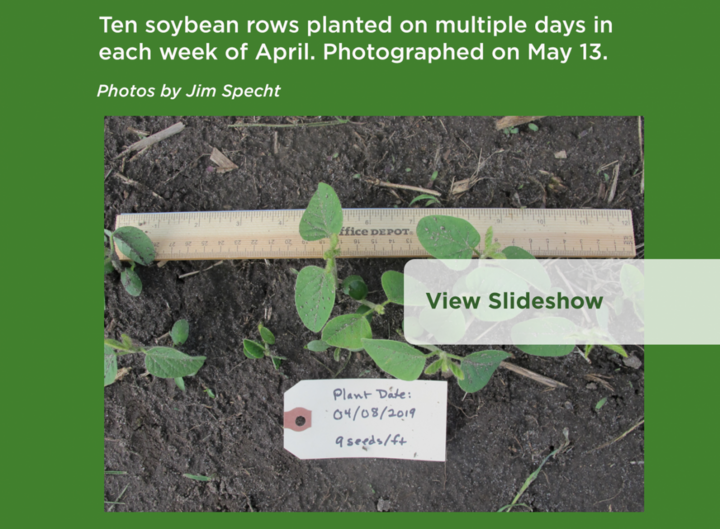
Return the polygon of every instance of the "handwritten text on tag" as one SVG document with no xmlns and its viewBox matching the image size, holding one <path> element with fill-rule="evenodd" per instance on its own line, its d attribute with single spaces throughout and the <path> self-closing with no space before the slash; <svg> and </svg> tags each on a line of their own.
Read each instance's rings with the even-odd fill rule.
<svg viewBox="0 0 720 529">
<path fill-rule="evenodd" d="M 445 461 L 447 386 L 445 381 L 416 381 L 410 382 L 388 379 L 340 379 L 336 380 L 309 380 L 300 382 L 284 394 L 284 448 L 302 459 L 351 458 L 385 458 L 433 461 Z"/>
</svg>

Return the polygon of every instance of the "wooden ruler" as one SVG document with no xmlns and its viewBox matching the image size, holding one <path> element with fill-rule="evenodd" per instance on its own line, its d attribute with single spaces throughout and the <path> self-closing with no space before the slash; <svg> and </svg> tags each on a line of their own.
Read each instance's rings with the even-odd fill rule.
<svg viewBox="0 0 720 529">
<path fill-rule="evenodd" d="M 483 236 L 488 227 L 493 226 L 495 240 L 503 247 L 513 245 L 522 247 L 537 257 L 566 257 L 631 258 L 636 255 L 631 210 L 563 209 L 480 209 L 437 208 L 429 209 L 343 209 L 344 225 L 340 236 L 342 257 L 428 257 L 415 233 L 419 220 L 425 216 L 446 215 L 467 219 Z M 134 226 L 146 232 L 155 245 L 157 260 L 173 260 L 289 258 L 321 258 L 329 241 L 305 242 L 299 236 L 299 224 L 304 210 L 259 210 L 253 211 L 149 213 L 118 215 L 115 227 Z"/>
</svg>

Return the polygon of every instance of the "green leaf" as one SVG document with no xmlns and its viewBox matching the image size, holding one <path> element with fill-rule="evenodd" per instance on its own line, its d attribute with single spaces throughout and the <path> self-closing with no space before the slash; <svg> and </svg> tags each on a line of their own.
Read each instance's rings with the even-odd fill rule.
<svg viewBox="0 0 720 529">
<path fill-rule="evenodd" d="M 314 352 L 322 352 L 327 350 L 331 346 L 322 340 L 313 340 L 304 347 L 307 349 Z"/>
<path fill-rule="evenodd" d="M 211 481 L 212 478 L 206 476 L 189 474 L 183 474 L 184 477 L 197 481 L 206 482 Z"/>
<path fill-rule="evenodd" d="M 106 248 L 104 250 L 104 274 L 106 274 L 111 273 L 114 269 L 114 268 L 111 257 L 111 253 L 110 249 Z"/>
<path fill-rule="evenodd" d="M 301 270 L 297 277 L 295 291 L 295 302 L 298 313 L 304 325 L 313 332 L 319 332 L 328 320 L 335 302 L 336 287 L 335 282 L 335 277 L 324 269 L 314 266 L 307 266 Z"/>
<path fill-rule="evenodd" d="M 466 220 L 453 217 L 432 215 L 421 219 L 417 228 L 417 235 L 424 249 L 434 257 L 441 259 L 468 259 L 472 257 L 474 248 L 480 243 L 481 237 L 475 228 Z"/>
<path fill-rule="evenodd" d="M 307 241 L 315 241 L 330 237 L 333 234 L 339 234 L 342 227 L 343 217 L 341 205 L 338 197 L 332 187 L 324 183 L 320 183 L 317 190 L 311 199 L 301 219 L 299 229 L 301 237 Z"/>
<path fill-rule="evenodd" d="M 383 340 L 363 339 L 362 342 L 364 348 L 380 369 L 389 374 L 401 380 L 410 381 L 418 379 L 422 373 L 426 360 L 424 354 L 416 349 L 405 343 L 391 340 Z"/>
<path fill-rule="evenodd" d="M 342 283 L 341 290 L 347 295 L 358 301 L 365 299 L 368 292 L 368 288 L 362 277 L 355 275 L 350 275 Z"/>
<path fill-rule="evenodd" d="M 425 370 L 425 375 L 430 375 L 434 374 L 438 371 L 439 371 L 443 364 L 443 359 L 438 359 L 430 364 Z"/>
<path fill-rule="evenodd" d="M 174 324 L 170 334 L 172 340 L 174 345 L 180 345 L 184 343 L 187 339 L 189 334 L 189 324 L 187 320 L 181 319 Z"/>
<path fill-rule="evenodd" d="M 485 242 L 484 246 L 486 254 L 494 252 L 493 251 L 493 229 L 490 225 L 486 231 L 485 238 Z"/>
<path fill-rule="evenodd" d="M 185 391 L 185 385 L 184 381 L 182 377 L 175 377 L 174 380 L 176 385 L 181 391 Z"/>
<path fill-rule="evenodd" d="M 104 386 L 108 386 L 114 382 L 117 374 L 117 358 L 112 347 L 104 344 Z"/>
<path fill-rule="evenodd" d="M 439 203 L 439 201 L 436 196 L 431 195 L 427 194 L 421 194 L 414 198 L 409 204 L 409 206 L 411 206 L 415 203 L 422 200 L 427 200 L 426 207 L 430 205 L 435 203 Z"/>
<path fill-rule="evenodd" d="M 552 287 L 552 282 L 548 274 L 543 265 L 530 254 L 521 248 L 515 247 L 508 247 L 503 250 L 506 260 L 523 260 L 523 263 L 498 262 L 498 266 L 517 276 L 545 294 L 549 294 Z"/>
<path fill-rule="evenodd" d="M 133 296 L 139 296 L 142 290 L 142 284 L 140 279 L 136 272 L 130 268 L 125 268 L 121 273 L 121 282 L 123 286 L 128 293 Z"/>
<path fill-rule="evenodd" d="M 114 349 L 124 349 L 124 345 L 116 340 L 108 338 L 104 338 L 104 345 L 109 346 Z"/>
<path fill-rule="evenodd" d="M 355 313 L 363 315 L 369 320 L 367 321 L 371 321 L 373 316 L 376 313 L 369 306 L 365 305 L 361 305 L 356 309 Z"/>
<path fill-rule="evenodd" d="M 502 361 L 511 355 L 503 351 L 491 350 L 475 352 L 463 358 L 460 367 L 465 375 L 464 380 L 458 382 L 461 389 L 466 392 L 471 393 L 478 391 L 487 385 L 491 377 Z"/>
<path fill-rule="evenodd" d="M 595 407 L 596 410 L 600 410 L 605 404 L 607 401 L 607 397 L 605 397 L 598 401 Z"/>
<path fill-rule="evenodd" d="M 608 348 L 626 358 L 628 357 L 627 353 L 621 345 L 616 344 L 612 344 L 602 343 L 603 346 Z"/>
<path fill-rule="evenodd" d="M 280 367 L 281 363 L 282 360 L 278 358 L 274 358 L 274 357 L 271 359 L 274 367 L 277 371 Z"/>
<path fill-rule="evenodd" d="M 530 123 L 529 125 L 528 123 L 528 128 L 532 131 L 536 132 L 539 130 L 538 126 L 532 123 Z"/>
<path fill-rule="evenodd" d="M 436 180 L 438 175 L 438 171 L 434 171 L 431 176 L 431 181 L 435 181 Z"/>
<path fill-rule="evenodd" d="M 113 238 L 119 249 L 123 254 L 135 262 L 145 266 L 149 266 L 155 258 L 155 250 L 152 242 L 148 236 L 141 230 L 135 227 L 128 226 L 120 228 L 113 233 Z"/>
<path fill-rule="evenodd" d="M 531 254 L 522 248 L 515 246 L 509 246 L 504 249 L 503 252 L 507 259 L 535 259 L 535 257 Z"/>
<path fill-rule="evenodd" d="M 359 314 L 350 314 L 337 317 L 329 321 L 323 330 L 321 339 L 332 346 L 339 347 L 346 349 L 354 350 L 363 349 L 362 338 L 372 338 L 372 333 L 370 325 L 366 317 Z"/>
<path fill-rule="evenodd" d="M 573 322 L 564 318 L 556 317 L 549 317 L 545 318 L 537 318 L 516 324 L 511 331 L 511 336 L 517 348 L 528 354 L 539 356 L 563 356 L 569 354 L 575 348 L 575 340 L 567 336 L 577 333 L 577 328 Z M 530 339 L 548 335 L 557 345 L 521 345 Z"/>
<path fill-rule="evenodd" d="M 460 367 L 456 364 L 454 362 L 450 361 L 448 365 L 453 374 L 457 379 L 459 383 L 464 380 L 465 377 L 463 372 Z"/>
<path fill-rule="evenodd" d="M 139 350 L 139 349 L 133 346 L 133 344 L 132 340 L 129 336 L 129 335 L 122 333 L 124 334 L 121 334 L 122 345 L 124 349 L 129 350 Z"/>
<path fill-rule="evenodd" d="M 336 349 L 333 352 L 333 357 L 335 362 L 339 362 L 341 358 L 341 353 L 342 349 L 338 348 L 334 348 Z"/>
<path fill-rule="evenodd" d="M 243 351 L 246 356 L 251 359 L 257 359 L 265 357 L 265 349 L 262 345 L 257 342 L 247 339 L 243 339 Z"/>
<path fill-rule="evenodd" d="M 205 356 L 190 356 L 169 347 L 155 347 L 145 351 L 145 365 L 148 372 L 153 375 L 162 378 L 175 378 L 195 375 L 205 362 Z"/>
<path fill-rule="evenodd" d="M 275 337 L 273 333 L 267 328 L 260 324 L 259 326 L 259 330 L 262 340 L 269 345 L 275 345 Z"/>
<path fill-rule="evenodd" d="M 394 271 L 386 271 L 381 278 L 382 287 L 389 301 L 396 304 L 403 305 L 404 303 L 404 274 Z"/>
</svg>

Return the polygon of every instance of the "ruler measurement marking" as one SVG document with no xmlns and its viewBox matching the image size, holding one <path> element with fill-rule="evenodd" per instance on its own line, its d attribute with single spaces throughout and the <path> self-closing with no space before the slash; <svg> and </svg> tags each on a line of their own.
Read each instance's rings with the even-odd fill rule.
<svg viewBox="0 0 720 529">
<path fill-rule="evenodd" d="M 380 256 L 423 257 L 428 255 L 416 239 L 415 228 L 421 217 L 434 215 L 451 215 L 469 220 L 483 236 L 488 226 L 494 226 L 494 238 L 504 246 L 514 244 L 543 257 L 635 257 L 635 248 L 631 212 L 627 210 L 559 210 L 459 209 L 442 208 L 430 210 L 406 209 L 383 210 L 379 209 L 345 210 L 345 227 L 355 231 L 341 237 L 342 257 L 375 257 Z M 259 211 L 152 213 L 118 215 L 115 227 L 136 226 L 145 231 L 157 247 L 157 260 L 232 258 L 321 258 L 327 242 L 305 242 L 299 237 L 298 228 L 303 210 L 263 210 Z M 185 245 L 185 253 L 175 253 L 175 248 Z M 204 249 L 198 253 L 198 246 Z"/>
</svg>

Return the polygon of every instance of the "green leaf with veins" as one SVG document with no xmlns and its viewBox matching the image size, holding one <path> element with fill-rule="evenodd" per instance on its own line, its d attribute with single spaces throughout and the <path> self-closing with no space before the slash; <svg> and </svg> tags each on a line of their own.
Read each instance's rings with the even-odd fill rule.
<svg viewBox="0 0 720 529">
<path fill-rule="evenodd" d="M 381 278 L 382 287 L 389 301 L 396 304 L 403 305 L 404 303 L 404 276 L 402 273 L 394 271 L 386 271 Z"/>
<path fill-rule="evenodd" d="M 440 370 L 443 364 L 443 359 L 438 359 L 430 364 L 425 370 L 425 375 L 430 375 L 434 374 Z"/>
<path fill-rule="evenodd" d="M 465 375 L 465 379 L 458 382 L 461 389 L 466 392 L 471 393 L 478 391 L 487 385 L 491 377 L 502 361 L 511 355 L 503 351 L 487 350 L 488 351 L 475 352 L 463 358 L 460 367 Z"/>
<path fill-rule="evenodd" d="M 170 333 L 170 336 L 174 345 L 180 345 L 184 343 L 187 339 L 189 334 L 189 324 L 187 320 L 181 319 L 174 324 L 172 329 Z"/>
<path fill-rule="evenodd" d="M 447 216 L 432 215 L 421 219 L 417 228 L 417 235 L 424 249 L 434 257 L 441 259 L 470 259 L 473 255 L 473 251 L 478 245 L 481 239 L 480 235 L 474 227 L 467 221 L 463 219 Z"/>
<path fill-rule="evenodd" d="M 322 352 L 327 350 L 331 346 L 322 340 L 315 340 L 308 343 L 305 347 L 307 349 L 314 352 Z"/>
<path fill-rule="evenodd" d="M 275 337 L 273 333 L 267 328 L 260 324 L 259 326 L 259 330 L 262 340 L 269 345 L 275 345 Z"/>
<path fill-rule="evenodd" d="M 342 283 L 341 290 L 347 295 L 358 301 L 365 299 L 368 292 L 368 288 L 362 277 L 355 275 L 350 275 Z"/>
<path fill-rule="evenodd" d="M 320 183 L 317 190 L 311 199 L 301 219 L 299 229 L 301 237 L 307 241 L 315 241 L 330 237 L 333 234 L 339 234 L 342 227 L 343 217 L 341 205 L 338 197 L 332 187 L 324 183 Z"/>
<path fill-rule="evenodd" d="M 141 230 L 135 227 L 128 226 L 120 228 L 113 233 L 113 238 L 119 250 L 127 257 L 137 263 L 145 266 L 149 266 L 155 258 L 155 250 L 152 242 L 148 236 Z"/>
<path fill-rule="evenodd" d="M 453 362 L 449 360 L 448 365 L 448 366 L 458 381 L 458 383 L 464 380 L 465 377 L 463 372 L 459 366 Z"/>
<path fill-rule="evenodd" d="M 363 315 L 367 318 L 369 322 L 372 321 L 372 317 L 374 316 L 375 312 L 373 309 L 366 305 L 361 305 L 356 309 L 355 313 Z"/>
<path fill-rule="evenodd" d="M 363 349 L 362 338 L 372 338 L 372 333 L 370 325 L 367 319 L 364 315 L 356 314 L 350 314 L 337 317 L 329 321 L 322 332 L 322 340 L 332 346 L 339 347 L 346 349 L 354 350 Z"/>
<path fill-rule="evenodd" d="M 136 272 L 130 268 L 125 268 L 121 273 L 121 283 L 125 289 L 130 295 L 135 296 L 139 296 L 142 290 L 142 284 L 140 279 Z"/>
<path fill-rule="evenodd" d="M 104 345 L 104 385 L 107 386 L 114 382 L 117 374 L 117 358 L 112 348 L 108 345 Z"/>
<path fill-rule="evenodd" d="M 145 351 L 145 365 L 148 372 L 153 375 L 162 378 L 175 378 L 194 375 L 201 368 L 206 358 L 202 356 L 190 356 L 169 347 L 155 347 Z"/>
<path fill-rule="evenodd" d="M 315 266 L 307 266 L 300 271 L 297 277 L 295 291 L 295 302 L 298 313 L 304 325 L 313 332 L 319 332 L 328 320 L 335 302 L 336 287 L 334 274 Z"/>
<path fill-rule="evenodd" d="M 257 342 L 247 339 L 243 339 L 243 351 L 246 356 L 251 359 L 257 359 L 265 357 L 265 349 L 262 345 Z"/>
<path fill-rule="evenodd" d="M 409 381 L 416 380 L 421 375 L 426 362 L 425 355 L 413 347 L 405 343 L 391 340 L 382 340 L 364 339 L 362 342 L 365 349 L 381 370 L 401 380 Z"/>
<path fill-rule="evenodd" d="M 425 207 L 435 203 L 440 203 L 436 196 L 431 195 L 427 194 L 421 194 L 416 197 L 410 202 L 408 206 L 412 206 L 415 203 L 422 200 L 427 200 Z"/>
</svg>

